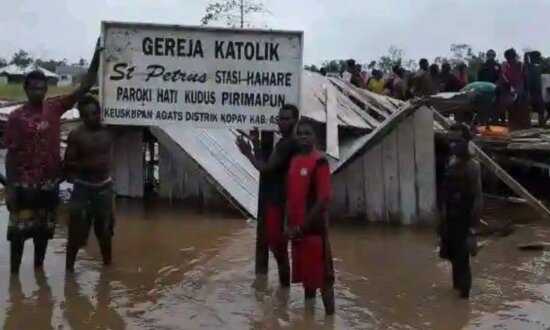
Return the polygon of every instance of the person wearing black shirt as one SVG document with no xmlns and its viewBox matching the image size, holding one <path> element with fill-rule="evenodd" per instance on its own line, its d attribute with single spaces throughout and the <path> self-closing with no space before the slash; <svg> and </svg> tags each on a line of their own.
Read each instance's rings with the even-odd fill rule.
<svg viewBox="0 0 550 330">
<path fill-rule="evenodd" d="M 469 298 L 472 281 L 472 277 L 470 265 L 470 257 L 476 254 L 475 242 L 472 228 L 479 222 L 482 209 L 482 191 L 480 165 L 469 152 L 468 145 L 472 137 L 468 127 L 462 124 L 456 124 L 451 127 L 448 135 L 451 151 L 453 156 L 447 167 L 444 181 L 445 201 L 445 218 L 441 234 L 443 252 L 439 255 L 451 261 L 453 286 L 460 294 L 461 298 Z"/>
<path fill-rule="evenodd" d="M 527 90 L 529 98 L 533 111 L 538 113 L 539 117 L 539 125 L 544 126 L 548 118 L 545 110 L 543 98 L 542 77 L 542 71 L 541 62 L 542 56 L 539 51 L 526 52 L 524 63 L 526 68 L 527 84 Z"/>
<path fill-rule="evenodd" d="M 486 55 L 487 59 L 483 64 L 481 68 L 478 73 L 478 81 L 489 82 L 495 84 L 498 82 L 500 75 L 501 70 L 501 66 L 496 60 L 496 52 L 492 49 L 488 51 Z"/>
<path fill-rule="evenodd" d="M 288 252 L 288 240 L 284 237 L 286 200 L 286 180 L 291 158 L 298 152 L 298 146 L 295 137 L 295 128 L 299 118 L 299 109 L 293 105 L 284 105 L 280 110 L 278 119 L 279 131 L 282 137 L 277 143 L 267 161 L 263 161 L 258 146 L 258 141 L 252 141 L 253 151 L 250 145 L 242 136 L 238 137 L 236 142 L 242 154 L 246 156 L 260 173 L 261 177 L 258 217 L 259 221 L 264 221 L 266 231 L 267 243 L 277 262 L 279 270 L 279 280 L 282 287 L 290 287 L 290 272 Z"/>
</svg>

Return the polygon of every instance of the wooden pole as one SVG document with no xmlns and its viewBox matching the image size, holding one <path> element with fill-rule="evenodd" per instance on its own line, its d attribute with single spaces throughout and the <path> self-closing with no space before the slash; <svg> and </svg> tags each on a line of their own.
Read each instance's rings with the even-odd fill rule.
<svg viewBox="0 0 550 330">
<path fill-rule="evenodd" d="M 267 242 L 267 235 L 264 218 L 265 182 L 265 177 L 260 174 L 260 179 L 258 203 L 257 231 L 256 236 L 255 272 L 256 275 L 267 275 L 269 268 L 269 248 Z M 263 159 L 267 161 L 273 151 L 274 137 L 274 133 L 267 131 L 261 131 L 261 145 L 260 147 Z"/>
<path fill-rule="evenodd" d="M 476 157 L 484 166 L 501 180 L 513 191 L 527 202 L 538 214 L 547 219 L 550 219 L 550 212 L 544 204 L 543 204 L 531 194 L 485 153 L 475 143 L 471 142 L 471 144 L 475 152 Z M 434 118 L 444 129 L 448 130 L 451 125 L 446 118 L 433 108 L 431 108 L 434 113 Z"/>
<path fill-rule="evenodd" d="M 240 3 L 240 28 L 244 28 L 244 0 L 241 0 Z"/>
</svg>

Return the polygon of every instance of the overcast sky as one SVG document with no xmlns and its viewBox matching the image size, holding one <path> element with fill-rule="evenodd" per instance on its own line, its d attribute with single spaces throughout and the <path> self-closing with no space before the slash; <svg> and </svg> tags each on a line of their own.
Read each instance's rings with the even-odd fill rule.
<svg viewBox="0 0 550 330">
<path fill-rule="evenodd" d="M 508 47 L 512 46 L 520 50 L 527 47 L 540 49 L 546 56 L 550 56 L 550 43 L 547 37 L 550 0 L 381 0 L 377 1 L 357 0 L 268 0 L 267 5 L 272 14 L 264 17 L 269 27 L 279 29 L 303 30 L 305 34 L 305 63 L 321 63 L 326 59 L 355 58 L 363 63 L 383 55 L 389 46 L 394 44 L 404 48 L 407 58 L 434 57 L 438 55 L 448 55 L 450 43 L 468 43 L 478 50 L 493 48 L 500 54 Z M 198 25 L 209 0 L 0 0 L 0 57 L 8 58 L 19 48 L 27 50 L 35 56 L 75 61 L 82 57 L 89 60 L 100 28 L 101 20 L 133 21 L 193 25 Z M 261 17 L 254 17 L 252 23 L 259 27 L 264 26 Z"/>
</svg>

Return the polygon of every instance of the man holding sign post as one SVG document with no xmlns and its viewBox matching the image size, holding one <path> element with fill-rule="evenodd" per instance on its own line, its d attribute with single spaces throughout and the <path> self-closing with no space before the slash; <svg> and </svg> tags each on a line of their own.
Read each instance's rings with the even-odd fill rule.
<svg viewBox="0 0 550 330">
<path fill-rule="evenodd" d="M 104 22 L 102 28 L 105 50 L 102 60 L 102 82 L 101 91 L 102 119 L 105 124 L 146 126 L 151 125 L 165 127 L 169 126 L 250 130 L 256 127 L 264 132 L 280 129 L 283 137 L 276 149 L 284 149 L 284 159 L 280 179 L 272 178 L 278 188 L 271 189 L 262 183 L 258 214 L 261 223 L 266 214 L 264 190 L 272 191 L 274 196 L 281 190 L 276 207 L 270 209 L 282 225 L 284 190 L 280 184 L 286 176 L 285 170 L 293 148 L 293 134 L 298 115 L 302 69 L 302 32 L 207 28 L 144 24 Z M 276 257 L 281 267 L 281 282 L 285 287 L 290 284 L 287 255 L 277 248 Z M 258 161 L 241 138 L 238 143 L 241 149 L 261 171 Z M 266 264 L 258 262 L 263 264 L 257 272 L 262 273 L 267 272 Z M 264 164 L 268 169 L 273 163 L 269 161 Z"/>
</svg>

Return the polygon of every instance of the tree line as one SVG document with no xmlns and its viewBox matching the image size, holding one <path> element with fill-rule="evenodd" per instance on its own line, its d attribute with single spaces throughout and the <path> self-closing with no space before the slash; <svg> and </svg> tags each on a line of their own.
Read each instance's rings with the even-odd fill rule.
<svg viewBox="0 0 550 330">
<path fill-rule="evenodd" d="M 76 63 L 71 63 L 66 59 L 59 60 L 51 59 L 47 59 L 35 58 L 28 52 L 24 50 L 20 49 L 12 55 L 9 60 L 0 57 L 0 68 L 4 67 L 8 65 L 14 64 L 20 67 L 26 67 L 32 64 L 43 68 L 52 72 L 54 72 L 58 66 L 65 65 L 76 65 L 84 67 L 89 66 L 86 60 L 82 58 Z"/>
</svg>

